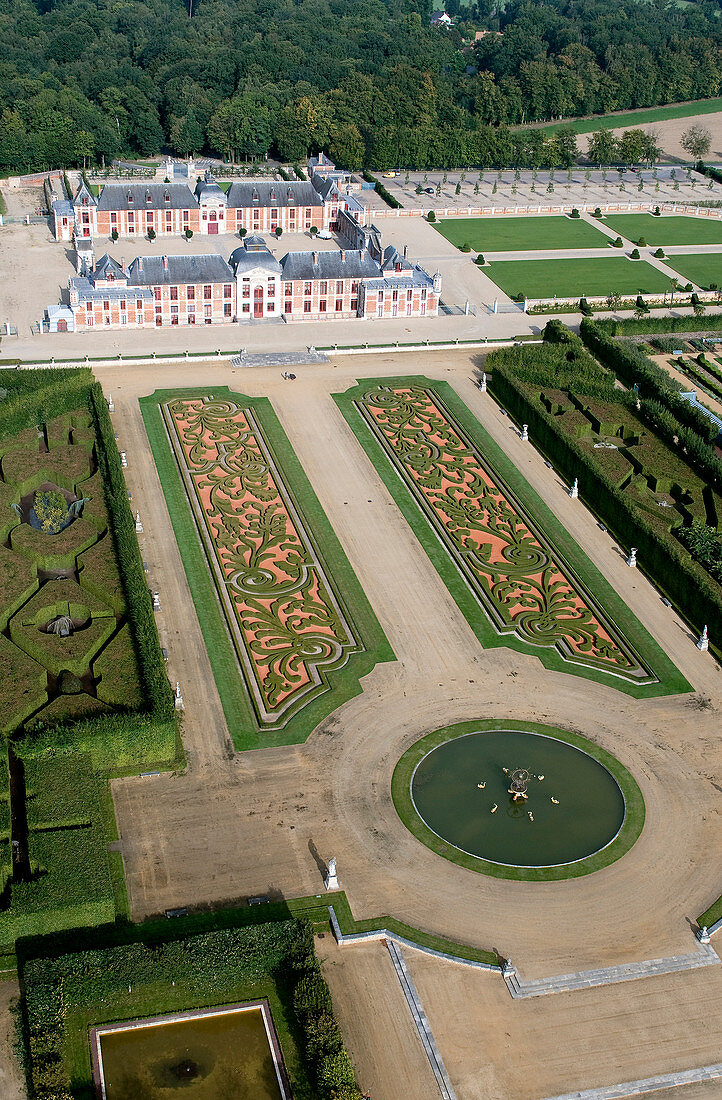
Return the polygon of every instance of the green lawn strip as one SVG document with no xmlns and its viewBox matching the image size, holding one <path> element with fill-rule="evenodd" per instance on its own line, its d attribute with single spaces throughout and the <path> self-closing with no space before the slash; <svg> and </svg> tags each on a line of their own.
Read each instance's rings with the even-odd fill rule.
<svg viewBox="0 0 722 1100">
<path fill-rule="evenodd" d="M 486 252 L 584 248 L 605 248 L 608 244 L 608 239 L 587 221 L 560 216 L 525 216 L 521 217 L 447 218 L 433 225 L 448 240 L 458 247 L 468 242 L 475 251 Z"/>
<path fill-rule="evenodd" d="M 713 282 L 722 287 L 722 253 L 717 254 L 678 254 L 665 258 L 665 264 L 689 281 L 704 289 L 708 289 Z"/>
<path fill-rule="evenodd" d="M 108 860 L 116 912 L 116 916 L 130 921 L 130 908 L 126 885 L 124 864 L 121 852 L 117 851 L 108 851 Z M 98 794 L 101 818 L 107 844 L 117 841 L 119 837 L 110 784 L 106 778 L 98 778 Z"/>
<path fill-rule="evenodd" d="M 378 385 L 378 379 L 361 379 L 356 387 L 333 397 L 348 423 L 484 648 L 506 647 L 521 653 L 535 653 L 546 668 L 584 677 L 605 684 L 637 698 L 648 698 L 691 691 L 691 686 L 664 652 L 525 479 L 512 461 L 495 442 L 448 383 L 433 381 L 423 376 L 402 376 L 383 380 L 384 385 L 407 385 L 432 386 L 470 439 L 479 447 L 493 470 L 511 490 L 528 514 L 549 539 L 558 560 L 567 563 L 623 634 L 626 641 L 637 653 L 643 664 L 657 679 L 657 683 L 636 684 L 622 677 L 577 665 L 564 659 L 554 647 L 531 647 L 513 634 L 499 634 L 466 584 L 458 569 L 424 514 L 355 407 L 354 400 L 370 385 Z"/>
<path fill-rule="evenodd" d="M 643 237 L 650 247 L 659 246 L 722 244 L 722 220 L 671 215 L 663 215 L 658 217 L 648 213 L 630 213 L 604 216 L 603 224 L 630 241 L 636 242 Z"/>
<path fill-rule="evenodd" d="M 302 707 L 281 730 L 261 730 L 256 722 L 212 575 L 185 492 L 178 465 L 170 447 L 159 405 L 177 397 L 197 396 L 202 390 L 162 390 L 140 401 L 141 410 L 214 675 L 228 725 L 237 750 L 302 742 L 335 708 L 361 692 L 360 680 L 378 663 L 396 658 L 319 502 L 267 398 L 248 398 L 225 387 L 213 387 L 214 396 L 227 395 L 255 409 L 267 442 L 288 489 L 310 529 L 327 568 L 327 580 L 340 591 L 350 619 L 364 646 L 363 652 L 352 654 L 344 667 L 329 674 L 328 690 Z"/>
<path fill-rule="evenodd" d="M 670 279 L 644 260 L 633 261 L 621 256 L 603 256 L 596 258 L 558 259 L 546 260 L 497 260 L 486 265 L 483 270 L 508 296 L 550 300 L 555 296 L 563 297 L 603 296 L 611 293 L 630 294 L 663 292 L 670 290 Z"/>
<path fill-rule="evenodd" d="M 479 962 L 498 967 L 500 961 L 496 951 L 473 947 L 436 934 L 423 931 L 387 915 L 369 919 L 356 920 L 352 915 L 346 894 L 341 891 L 327 896 L 327 905 L 333 906 L 341 932 L 345 935 L 349 935 L 387 930 L 419 946 L 424 947 L 465 960 Z"/>
<path fill-rule="evenodd" d="M 504 720 L 484 720 L 459 723 L 436 730 L 420 739 L 407 750 L 396 765 L 392 779 L 392 796 L 396 810 L 404 824 L 414 836 L 429 848 L 446 859 L 468 869 L 495 877 L 533 882 L 559 881 L 578 877 L 594 872 L 615 862 L 630 850 L 642 832 L 645 818 L 645 808 L 642 794 L 631 773 L 614 757 L 600 746 L 575 732 L 534 722 L 523 722 Z M 463 852 L 441 839 L 423 822 L 413 803 L 410 787 L 414 770 L 422 758 L 439 745 L 454 738 L 478 731 L 507 730 L 533 731 L 567 742 L 594 757 L 611 773 L 621 788 L 625 801 L 625 819 L 620 831 L 612 842 L 599 852 L 577 862 L 545 868 L 514 867 L 491 862 Z"/>
<path fill-rule="evenodd" d="M 714 903 L 697 918 L 697 923 L 700 927 L 709 927 L 722 918 L 722 895 Z"/>
<path fill-rule="evenodd" d="M 690 118 L 722 111 L 722 97 L 718 97 L 685 104 L 673 104 L 660 107 L 574 120 L 542 126 L 533 128 L 541 130 L 546 134 L 554 133 L 560 129 L 570 127 L 578 134 L 592 133 L 602 129 L 628 128 L 665 120 L 684 118 Z"/>
</svg>

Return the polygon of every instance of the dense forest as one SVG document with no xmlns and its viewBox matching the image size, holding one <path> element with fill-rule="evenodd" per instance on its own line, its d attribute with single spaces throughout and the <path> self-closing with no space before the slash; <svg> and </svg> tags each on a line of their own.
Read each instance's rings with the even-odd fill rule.
<svg viewBox="0 0 722 1100">
<path fill-rule="evenodd" d="M 151 156 L 166 148 L 179 155 L 207 153 L 235 160 L 274 155 L 292 163 L 323 147 L 344 167 L 433 167 L 567 164 L 576 154 L 576 137 L 569 131 L 547 139 L 540 131 L 510 129 L 539 120 L 649 106 L 718 95 L 722 87 L 722 22 L 719 4 L 710 0 L 680 5 L 671 0 L 512 0 L 499 11 L 492 0 L 475 0 L 469 8 L 447 0 L 456 25 L 448 30 L 431 28 L 429 0 L 0 0 L 0 171 L 4 174 L 89 163 L 108 164 L 117 156 Z M 474 42 L 475 31 L 489 32 Z"/>
</svg>

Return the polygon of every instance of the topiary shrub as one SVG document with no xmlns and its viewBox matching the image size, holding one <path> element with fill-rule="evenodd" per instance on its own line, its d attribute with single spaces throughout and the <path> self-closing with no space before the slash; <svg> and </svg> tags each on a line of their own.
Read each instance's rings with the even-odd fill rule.
<svg viewBox="0 0 722 1100">
<path fill-rule="evenodd" d="M 460 246 L 460 250 L 465 253 L 467 253 L 471 252 L 471 246 L 469 242 L 463 242 L 465 243 Z"/>
<path fill-rule="evenodd" d="M 570 217 L 573 219 L 579 219 L 581 215 L 578 209 L 579 208 L 573 208 L 571 212 Z"/>
<path fill-rule="evenodd" d="M 661 216 L 660 207 L 656 206 L 653 212 L 653 216 L 657 217 Z"/>
<path fill-rule="evenodd" d="M 646 238 L 642 237 L 640 237 L 637 242 L 640 247 L 646 247 L 647 245 Z"/>
<path fill-rule="evenodd" d="M 476 260 L 474 261 L 477 265 L 482 266 L 485 264 L 485 259 L 483 255 L 484 254 L 479 254 L 476 258 Z"/>
<path fill-rule="evenodd" d="M 664 252 L 662 248 L 660 246 L 653 254 L 655 258 L 659 258 L 660 259 L 664 258 Z"/>
<path fill-rule="evenodd" d="M 430 210 L 427 215 L 427 218 L 428 222 L 432 223 L 436 221 L 436 216 L 434 211 Z"/>
<path fill-rule="evenodd" d="M 601 218 L 603 217 L 601 209 L 598 205 L 594 211 L 594 217 L 602 219 Z"/>
<path fill-rule="evenodd" d="M 635 247 L 631 252 L 630 255 L 630 259 L 637 260 L 635 259 L 640 259 L 640 254 L 639 249 Z"/>
<path fill-rule="evenodd" d="M 622 239 L 619 235 L 613 242 L 613 246 L 618 248 L 622 248 L 623 247 L 623 243 Z"/>
</svg>

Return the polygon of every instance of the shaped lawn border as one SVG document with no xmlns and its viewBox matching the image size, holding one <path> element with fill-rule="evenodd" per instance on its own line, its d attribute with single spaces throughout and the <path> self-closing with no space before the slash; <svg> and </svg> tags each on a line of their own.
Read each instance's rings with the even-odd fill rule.
<svg viewBox="0 0 722 1100">
<path fill-rule="evenodd" d="M 250 397 L 222 386 L 158 390 L 140 401 L 142 415 L 228 726 L 237 750 L 304 742 L 315 727 L 338 707 L 361 692 L 360 680 L 378 663 L 396 658 L 323 510 L 267 398 Z M 363 647 L 351 654 L 343 666 L 330 673 L 327 688 L 292 714 L 281 728 L 264 729 L 257 720 L 220 600 L 215 573 L 199 534 L 179 466 L 168 436 L 161 408 L 171 400 L 212 396 L 217 399 L 227 399 L 253 411 L 274 464 L 297 511 L 302 516 L 317 554 L 326 567 L 325 578 L 355 629 Z"/>
<path fill-rule="evenodd" d="M 561 881 L 590 874 L 614 863 L 631 849 L 641 834 L 645 819 L 645 805 L 641 791 L 635 779 L 625 766 L 607 751 L 576 732 L 535 722 L 499 720 L 467 721 L 440 728 L 415 741 L 398 761 L 392 776 L 391 789 L 394 806 L 404 825 L 420 842 L 440 856 L 467 869 L 499 878 L 533 882 Z M 497 863 L 465 853 L 440 837 L 429 828 L 418 813 L 411 794 L 411 783 L 416 766 L 429 752 L 448 741 L 471 733 L 504 730 L 535 733 L 564 742 L 588 754 L 608 770 L 621 789 L 625 804 L 624 821 L 614 839 L 598 852 L 575 862 L 544 867 L 520 867 Z"/>
<path fill-rule="evenodd" d="M 488 649 L 502 646 L 537 656 L 545 668 L 587 678 L 617 689 L 636 698 L 648 698 L 693 691 L 689 683 L 530 485 L 510 458 L 500 448 L 449 384 L 422 375 L 359 379 L 356 386 L 333 397 L 344 417 L 379 474 L 481 644 Z M 359 410 L 356 402 L 368 388 L 380 386 L 414 386 L 429 388 L 448 411 L 471 442 L 481 450 L 492 474 L 520 505 L 550 545 L 558 561 L 584 586 L 624 640 L 636 653 L 653 678 L 652 682 L 636 683 L 613 673 L 568 661 L 552 646 L 532 646 L 516 635 L 497 631 L 483 605 L 471 589 L 453 558 Z"/>
</svg>

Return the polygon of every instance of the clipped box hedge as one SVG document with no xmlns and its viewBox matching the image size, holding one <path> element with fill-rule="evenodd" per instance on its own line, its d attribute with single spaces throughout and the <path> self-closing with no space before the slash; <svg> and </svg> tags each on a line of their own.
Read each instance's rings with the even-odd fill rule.
<svg viewBox="0 0 722 1100">
<path fill-rule="evenodd" d="M 556 418 L 549 413 L 539 399 L 534 376 L 543 373 L 534 367 L 529 373 L 526 366 L 533 358 L 534 348 L 505 348 L 491 353 L 487 361 L 491 374 L 490 386 L 494 395 L 519 423 L 526 422 L 537 446 L 568 481 L 579 478 L 580 491 L 587 503 L 625 547 L 637 546 L 640 565 L 699 631 L 707 623 L 711 639 L 722 638 L 722 589 L 667 531 L 661 533 L 646 517 L 642 509 L 617 486 L 616 479 L 606 472 L 594 451 L 564 430 L 564 416 Z M 562 348 L 559 355 L 559 371 L 562 382 L 566 369 Z"/>
<path fill-rule="evenodd" d="M 90 758 L 84 754 L 73 754 L 50 759 L 39 760 L 31 758 L 24 761 L 28 828 L 32 831 L 86 826 L 99 822 L 101 817 L 97 788 L 97 782 Z"/>
</svg>

